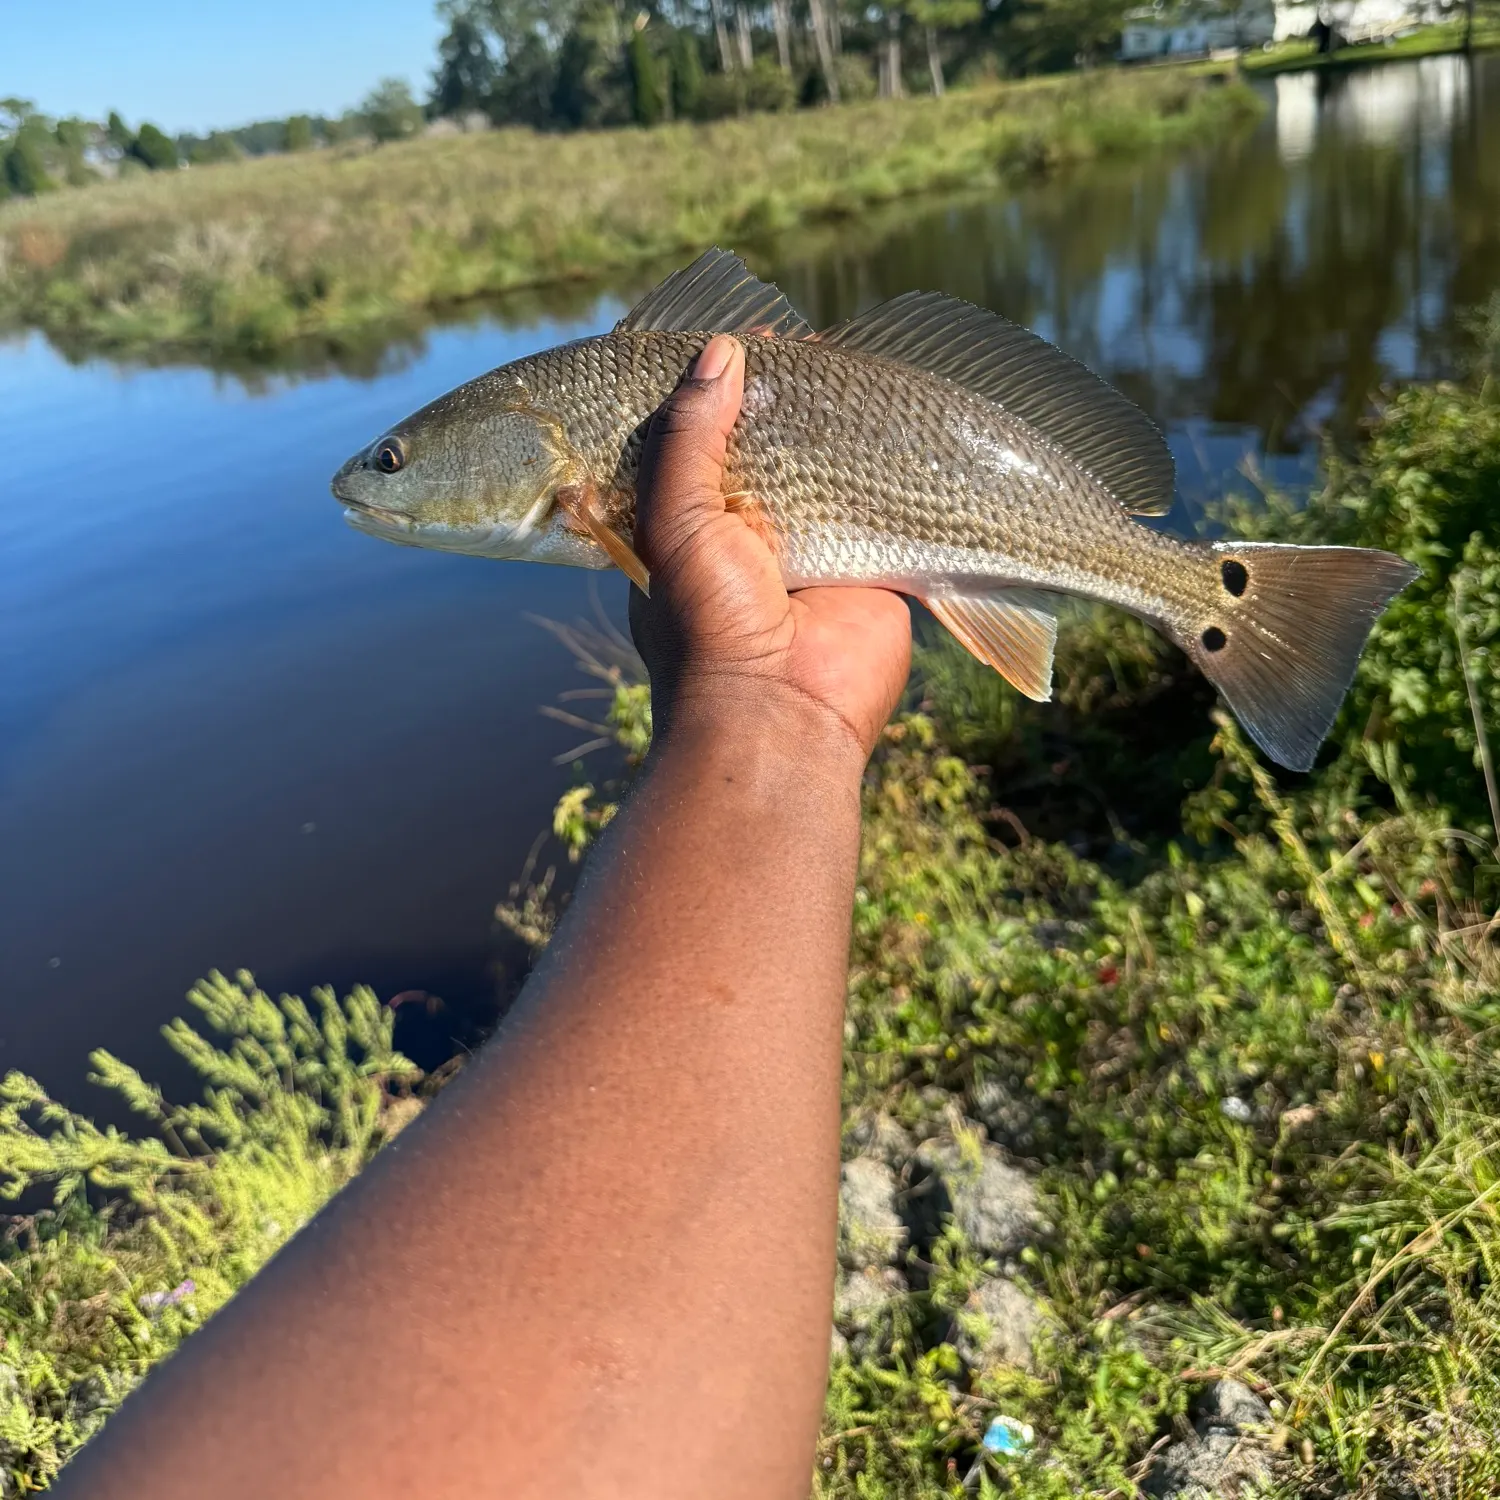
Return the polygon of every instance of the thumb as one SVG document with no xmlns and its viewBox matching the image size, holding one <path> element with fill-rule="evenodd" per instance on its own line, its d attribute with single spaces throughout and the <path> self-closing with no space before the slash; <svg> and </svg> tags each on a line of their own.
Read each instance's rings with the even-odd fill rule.
<svg viewBox="0 0 1500 1500">
<path fill-rule="evenodd" d="M 653 571 L 669 566 L 673 555 L 708 521 L 724 512 L 723 475 L 728 436 L 738 415 L 743 394 L 744 350 L 737 340 L 727 335 L 716 335 L 698 356 L 691 373 L 673 392 L 652 419 L 643 450 L 634 537 L 635 548 Z"/>
</svg>

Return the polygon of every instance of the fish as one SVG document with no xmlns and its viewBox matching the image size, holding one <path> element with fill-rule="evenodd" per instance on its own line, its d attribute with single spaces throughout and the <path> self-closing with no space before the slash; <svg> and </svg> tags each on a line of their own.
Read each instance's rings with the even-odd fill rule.
<svg viewBox="0 0 1500 1500">
<path fill-rule="evenodd" d="M 1374 549 L 1177 538 L 1138 519 L 1167 514 L 1175 491 L 1174 463 L 1162 432 L 1124 395 L 1047 341 L 995 313 L 939 293 L 910 291 L 829 329 L 813 330 L 781 292 L 728 252 L 714 248 L 652 289 L 612 330 L 515 360 L 454 389 L 381 434 L 342 465 L 331 485 L 356 530 L 393 542 L 481 556 L 620 570 L 647 592 L 650 574 L 632 545 L 637 481 L 647 425 L 715 333 L 735 334 L 745 349 L 744 403 L 728 440 L 724 495 L 774 550 L 787 589 L 836 585 L 883 587 L 919 599 L 966 649 L 1035 701 L 1051 697 L 1059 595 L 1103 602 L 1136 614 L 1177 644 L 1214 685 L 1252 739 L 1271 759 L 1294 771 L 1310 770 L 1340 707 L 1375 619 L 1418 571 L 1404 558 Z"/>
</svg>

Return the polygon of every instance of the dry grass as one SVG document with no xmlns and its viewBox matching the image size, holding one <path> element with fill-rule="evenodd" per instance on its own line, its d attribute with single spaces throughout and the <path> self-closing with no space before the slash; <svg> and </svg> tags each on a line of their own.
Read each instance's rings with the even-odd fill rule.
<svg viewBox="0 0 1500 1500">
<path fill-rule="evenodd" d="M 523 286 L 578 278 L 731 239 L 740 242 L 812 219 L 854 215 L 871 205 L 928 190 L 978 185 L 1098 155 L 1202 137 L 1256 111 L 1250 93 L 1200 69 L 1135 75 L 1112 72 L 982 88 L 949 96 L 638 130 L 545 135 L 523 130 L 259 159 L 59 193 L 0 210 L 0 320 L 32 325 L 84 347 L 190 347 L 219 352 L 273 350 L 310 335 L 337 343 L 390 323 L 406 324 L 433 305 Z"/>
</svg>

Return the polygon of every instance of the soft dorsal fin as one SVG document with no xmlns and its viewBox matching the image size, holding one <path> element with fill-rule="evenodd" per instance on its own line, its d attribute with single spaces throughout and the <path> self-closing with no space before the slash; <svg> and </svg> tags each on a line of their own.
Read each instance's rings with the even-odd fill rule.
<svg viewBox="0 0 1500 1500">
<path fill-rule="evenodd" d="M 1135 404 L 1087 368 L 1040 337 L 990 311 L 939 293 L 911 292 L 887 301 L 869 312 L 817 335 L 818 339 L 922 368 L 958 383 L 1024 419 L 1106 488 L 1127 511 L 1141 515 L 1164 515 L 1171 506 L 1175 479 L 1174 463 L 1161 432 Z"/>
<path fill-rule="evenodd" d="M 616 331 L 658 330 L 663 331 L 738 332 L 789 338 L 806 338 L 814 330 L 796 312 L 779 289 L 754 277 L 740 258 L 714 247 L 688 266 L 677 271 L 648 293 L 616 326 Z"/>
<path fill-rule="evenodd" d="M 992 588 L 969 593 L 952 590 L 922 598 L 927 607 L 972 655 L 991 666 L 1023 694 L 1036 701 L 1050 701 L 1057 622 L 1048 593 L 1024 589 Z"/>
</svg>

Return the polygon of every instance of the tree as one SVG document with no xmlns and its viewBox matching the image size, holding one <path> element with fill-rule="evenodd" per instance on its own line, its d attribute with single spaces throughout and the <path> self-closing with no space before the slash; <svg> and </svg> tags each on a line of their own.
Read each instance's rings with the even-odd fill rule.
<svg viewBox="0 0 1500 1500">
<path fill-rule="evenodd" d="M 879 95 L 883 98 L 901 98 L 904 94 L 903 71 L 901 41 L 901 11 L 896 3 L 887 3 L 884 14 L 885 38 L 881 46 L 879 56 Z"/>
<path fill-rule="evenodd" d="M 496 123 L 511 123 L 543 128 L 555 122 L 554 102 L 558 87 L 559 59 L 553 56 L 542 36 L 533 34 L 526 37 L 508 56 L 504 67 L 500 70 L 487 106 L 487 112 Z"/>
<path fill-rule="evenodd" d="M 1118 41 L 1125 13 L 1132 0 L 1037 0 L 1013 16 L 1012 29 L 1020 45 L 1022 60 L 1029 69 L 1065 68 L 1081 62 L 1087 64 L 1109 55 Z"/>
<path fill-rule="evenodd" d="M 408 138 L 420 130 L 423 120 L 423 111 L 413 98 L 409 86 L 404 80 L 392 77 L 382 80 L 361 103 L 358 111 L 375 140 L 382 143 Z"/>
<path fill-rule="evenodd" d="M 938 49 L 938 30 L 952 30 L 971 25 L 981 19 L 984 9 L 983 0 L 907 0 L 907 7 L 914 21 L 923 28 L 933 93 L 940 98 L 945 92 L 945 81 L 941 59 Z"/>
<path fill-rule="evenodd" d="M 620 15 L 611 0 L 588 0 L 576 9 L 571 26 L 562 41 L 557 60 L 557 80 L 553 101 L 555 120 L 572 126 L 593 128 L 626 123 L 633 119 L 630 73 L 626 53 L 627 38 Z"/>
<path fill-rule="evenodd" d="M 634 118 L 639 125 L 648 126 L 660 123 L 666 116 L 668 102 L 660 72 L 660 65 L 647 37 L 647 27 L 643 22 L 634 27 L 628 43 L 628 56 L 632 85 Z"/>
<path fill-rule="evenodd" d="M 783 72 L 790 73 L 792 69 L 791 38 L 792 21 L 790 0 L 772 0 L 772 12 L 778 50 L 778 62 Z"/>
<path fill-rule="evenodd" d="M 679 119 L 688 119 L 696 117 L 700 104 L 703 87 L 703 67 L 697 39 L 693 32 L 685 28 L 679 28 L 674 32 L 671 56 L 671 93 L 674 116 Z"/>
<path fill-rule="evenodd" d="M 175 169 L 180 164 L 176 143 L 156 126 L 148 122 L 141 126 L 128 150 L 127 154 L 151 170 Z"/>
<path fill-rule="evenodd" d="M 288 152 L 297 152 L 309 149 L 314 145 L 314 136 L 311 118 L 304 114 L 291 116 L 287 122 L 285 145 Z"/>
<path fill-rule="evenodd" d="M 4 151 L 4 174 L 10 190 L 17 195 L 30 196 L 51 190 L 57 185 L 47 170 L 45 151 L 46 123 L 40 116 L 34 115 L 17 130 Z"/>
<path fill-rule="evenodd" d="M 214 131 L 205 139 L 193 141 L 186 151 L 188 160 L 194 165 L 205 165 L 242 159 L 246 154 L 232 134 L 221 131 Z"/>
<path fill-rule="evenodd" d="M 809 0 L 810 22 L 828 101 L 834 105 L 840 102 L 839 70 L 837 64 L 840 50 L 836 14 L 837 0 Z"/>
<path fill-rule="evenodd" d="M 91 147 L 97 146 L 103 135 L 99 125 L 75 117 L 59 120 L 52 131 L 59 162 L 59 168 L 70 185 L 79 186 L 95 180 L 97 174 L 90 167 L 86 158 Z"/>
<path fill-rule="evenodd" d="M 106 126 L 106 136 L 109 143 L 118 153 L 128 153 L 136 138 L 117 111 L 111 111 Z"/>
<path fill-rule="evenodd" d="M 722 0 L 710 0 L 713 24 L 718 50 L 721 71 L 726 74 L 733 72 L 735 67 L 735 57 L 731 50 L 722 4 Z"/>
<path fill-rule="evenodd" d="M 437 116 L 452 116 L 488 108 L 496 85 L 498 69 L 483 27 L 473 13 L 462 11 L 453 14 L 448 31 L 439 45 L 439 66 L 434 78 L 431 107 Z"/>
<path fill-rule="evenodd" d="M 33 101 L 12 96 L 0 98 L 0 134 L 10 135 L 16 133 L 27 120 L 36 114 L 36 107 Z"/>
</svg>

